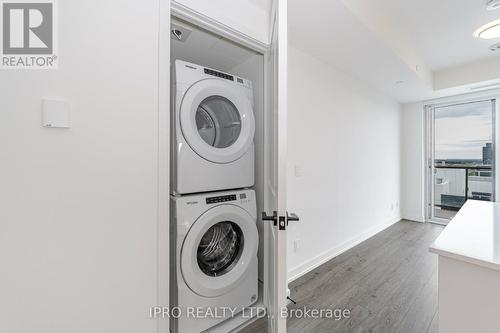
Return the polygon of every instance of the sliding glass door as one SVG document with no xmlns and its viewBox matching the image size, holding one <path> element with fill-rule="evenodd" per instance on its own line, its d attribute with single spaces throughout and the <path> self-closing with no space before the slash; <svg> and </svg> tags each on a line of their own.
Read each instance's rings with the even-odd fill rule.
<svg viewBox="0 0 500 333">
<path fill-rule="evenodd" d="M 495 191 L 495 150 L 494 146 L 495 130 L 495 99 L 473 102 L 429 107 L 428 112 L 429 125 L 428 168 L 429 174 L 428 183 L 428 215 L 431 221 L 445 224 L 454 217 L 463 204 L 469 199 L 488 201 L 494 201 Z"/>
</svg>

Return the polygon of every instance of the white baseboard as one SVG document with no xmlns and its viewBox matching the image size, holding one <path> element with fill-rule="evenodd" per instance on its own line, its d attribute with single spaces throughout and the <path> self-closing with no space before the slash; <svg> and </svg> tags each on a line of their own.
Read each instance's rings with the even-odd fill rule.
<svg viewBox="0 0 500 333">
<path fill-rule="evenodd" d="M 424 223 L 425 221 L 423 217 L 424 216 L 420 216 L 411 214 L 405 214 L 403 213 L 401 218 L 406 220 L 410 220 L 411 221 Z"/>
<path fill-rule="evenodd" d="M 394 224 L 400 221 L 402 217 L 396 217 L 387 222 L 379 224 L 349 240 L 344 242 L 338 246 L 326 251 L 315 257 L 292 269 L 288 273 L 288 281 L 289 283 L 295 280 L 330 260 L 344 252 L 352 248 L 362 242 L 370 238 Z"/>
</svg>

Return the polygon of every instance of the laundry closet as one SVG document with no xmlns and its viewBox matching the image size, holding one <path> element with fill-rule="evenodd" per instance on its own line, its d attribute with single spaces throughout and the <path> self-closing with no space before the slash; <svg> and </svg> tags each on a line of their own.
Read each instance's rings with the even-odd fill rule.
<svg viewBox="0 0 500 333">
<path fill-rule="evenodd" d="M 270 332 L 285 333 L 287 316 L 282 312 L 287 305 L 286 233 L 289 221 L 297 221 L 298 217 L 287 211 L 286 191 L 287 111 L 287 0 L 270 0 L 257 4 L 251 1 L 236 4 L 231 2 L 214 7 L 204 1 L 187 1 L 171 2 L 171 16 L 168 22 L 168 53 L 160 53 L 160 62 L 168 58 L 170 65 L 170 83 L 166 83 L 170 104 L 170 144 L 165 149 L 170 155 L 169 239 L 159 244 L 168 243 L 169 257 L 169 308 L 187 311 L 194 308 L 212 309 L 192 316 L 170 316 L 170 332 L 235 332 L 256 318 L 263 316 Z M 231 313 L 218 313 L 222 308 L 230 309 Z"/>
<path fill-rule="evenodd" d="M 179 308 L 184 312 L 190 307 L 211 308 L 219 318 L 212 318 L 214 313 L 209 313 L 207 318 L 171 318 L 170 331 L 186 333 L 206 331 L 213 332 L 229 332 L 244 324 L 251 318 L 264 315 L 264 223 L 259 216 L 264 210 L 264 151 L 265 73 L 265 55 L 179 18 L 172 17 L 170 50 L 171 74 L 171 90 L 170 211 L 170 308 Z M 241 312 L 236 317 L 231 311 Z M 224 308 L 230 312 L 221 315 Z"/>
</svg>

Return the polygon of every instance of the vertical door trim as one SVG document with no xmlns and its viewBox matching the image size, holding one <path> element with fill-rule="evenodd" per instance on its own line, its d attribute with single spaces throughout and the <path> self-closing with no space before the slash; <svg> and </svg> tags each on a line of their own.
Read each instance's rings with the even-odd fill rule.
<svg viewBox="0 0 500 333">
<path fill-rule="evenodd" d="M 497 124 L 498 119 L 497 114 L 497 98 L 491 98 L 492 106 L 492 131 L 493 129 L 492 138 L 492 159 L 493 163 L 492 178 L 493 178 L 492 195 L 493 202 L 497 202 L 497 197 L 499 183 L 498 185 L 497 181 L 497 158 L 496 160 L 497 152 L 496 153 L 497 146 L 496 139 L 497 141 L 497 134 L 496 132 L 498 127 Z"/>
<path fill-rule="evenodd" d="M 272 30 L 271 41 L 277 43 L 271 45 L 271 49 L 274 49 L 273 60 L 273 79 L 275 80 L 273 86 L 274 93 L 273 108 L 271 116 L 275 117 L 273 124 L 277 130 L 277 135 L 273 141 L 275 148 L 276 160 L 275 170 L 269 170 L 276 173 L 274 179 L 276 179 L 276 191 L 274 199 L 278 216 L 283 217 L 287 215 L 286 187 L 287 183 L 287 172 L 286 168 L 287 150 L 287 74 L 288 70 L 287 61 L 288 42 L 287 37 L 287 0 L 277 0 L 273 2 L 273 9 L 272 13 L 273 21 L 271 25 Z M 271 227 L 273 232 L 276 236 L 274 245 L 275 261 L 273 279 L 274 290 L 271 291 L 275 301 L 271 303 L 271 315 L 274 315 L 274 320 L 269 320 L 268 325 L 271 333 L 286 333 L 287 318 L 283 314 L 282 309 L 287 307 L 287 291 L 288 283 L 286 259 L 287 246 L 286 239 L 286 228 L 280 228 L 279 224 Z"/>
<path fill-rule="evenodd" d="M 170 67 L 170 0 L 158 0 L 158 18 L 159 22 L 158 41 L 158 64 L 157 91 L 158 99 L 157 103 L 158 121 L 157 128 L 158 136 L 157 149 L 158 147 L 157 178 L 158 182 L 157 187 L 157 295 L 156 306 L 169 306 L 169 276 L 170 266 L 169 262 L 170 256 L 169 252 L 170 246 L 169 238 L 170 218 L 169 212 L 170 174 Z M 158 318 L 156 329 L 158 333 L 170 333 L 169 320 L 164 318 Z"/>
<path fill-rule="evenodd" d="M 424 155 L 425 163 L 425 189 L 424 187 L 425 195 L 425 201 L 424 203 L 425 207 L 424 211 L 425 215 L 425 222 L 430 222 L 432 219 L 432 204 L 433 200 L 432 181 L 433 178 L 432 175 L 433 170 L 432 165 L 433 155 L 432 151 L 433 135 L 433 107 L 428 105 L 424 106 L 425 114 L 425 157 Z"/>
</svg>

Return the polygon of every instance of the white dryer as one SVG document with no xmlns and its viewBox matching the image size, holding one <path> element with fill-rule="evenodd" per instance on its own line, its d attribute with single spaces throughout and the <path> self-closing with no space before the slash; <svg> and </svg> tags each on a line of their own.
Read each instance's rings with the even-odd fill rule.
<svg viewBox="0 0 500 333">
<path fill-rule="evenodd" d="M 254 186 L 254 143 L 255 123 L 253 111 L 253 93 L 251 81 L 236 76 L 182 61 L 175 60 L 173 72 L 172 139 L 171 194 L 186 194 L 249 187 Z"/>
<path fill-rule="evenodd" d="M 174 333 L 198 333 L 206 330 L 231 317 L 231 310 L 235 314 L 256 302 L 258 295 L 258 261 L 257 257 L 258 241 L 258 233 L 256 225 L 256 203 L 254 190 L 239 190 L 198 195 L 171 196 L 171 244 L 170 309 L 177 309 L 174 317 L 171 316 L 171 328 Z M 193 313 L 209 314 L 204 318 L 194 318 Z"/>
</svg>

